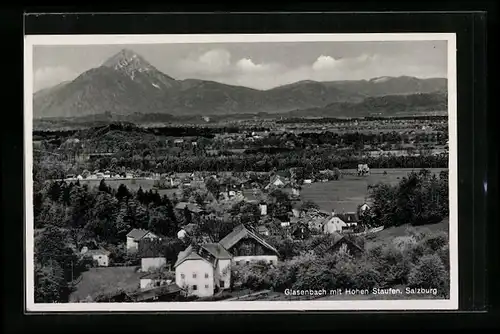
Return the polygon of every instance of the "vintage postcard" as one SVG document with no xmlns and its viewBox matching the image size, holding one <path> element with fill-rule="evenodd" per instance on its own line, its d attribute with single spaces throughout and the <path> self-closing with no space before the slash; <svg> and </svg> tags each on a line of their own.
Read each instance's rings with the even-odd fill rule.
<svg viewBox="0 0 500 334">
<path fill-rule="evenodd" d="M 425 310 L 458 309 L 456 74 L 456 43 L 454 34 L 399 34 L 118 35 L 85 35 L 25 36 L 25 47 L 26 311 L 60 312 L 89 311 Z"/>
</svg>

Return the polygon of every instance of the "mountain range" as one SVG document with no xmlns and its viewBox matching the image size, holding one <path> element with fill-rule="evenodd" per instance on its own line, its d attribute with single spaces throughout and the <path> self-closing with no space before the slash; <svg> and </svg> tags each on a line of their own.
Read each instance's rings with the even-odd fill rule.
<svg viewBox="0 0 500 334">
<path fill-rule="evenodd" d="M 427 105 L 429 101 L 439 100 L 436 110 L 441 107 L 439 96 L 445 96 L 447 91 L 447 79 L 441 78 L 421 79 L 407 76 L 395 77 L 382 77 L 369 80 L 337 81 L 327 82 L 301 81 L 267 90 L 259 90 L 246 87 L 229 85 L 212 81 L 193 79 L 177 80 L 160 71 L 135 52 L 128 49 L 124 49 L 107 60 L 99 67 L 88 70 L 72 80 L 36 92 L 33 97 L 33 114 L 35 118 L 56 117 L 79 117 L 110 113 L 121 115 L 144 114 L 167 114 L 176 116 L 199 115 L 230 115 L 268 113 L 272 114 L 293 112 L 299 110 L 320 110 L 327 114 L 330 109 L 338 116 L 349 116 L 352 108 L 372 99 L 386 96 L 431 94 L 439 97 L 426 99 L 427 110 L 435 107 Z M 419 97 L 411 101 L 420 102 Z M 379 106 L 382 113 L 384 108 Z"/>
</svg>

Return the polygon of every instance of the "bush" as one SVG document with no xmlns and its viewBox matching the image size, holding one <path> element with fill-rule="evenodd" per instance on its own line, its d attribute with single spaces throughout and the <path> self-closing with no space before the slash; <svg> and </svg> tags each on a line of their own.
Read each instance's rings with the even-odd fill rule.
<svg viewBox="0 0 500 334">
<path fill-rule="evenodd" d="M 434 252 L 438 251 L 449 243 L 449 237 L 448 233 L 444 232 L 439 232 L 428 236 L 422 240 L 426 247 L 433 252 Z"/>
<path fill-rule="evenodd" d="M 449 275 L 440 257 L 436 253 L 431 255 L 424 255 L 412 269 L 409 274 L 408 279 L 408 284 L 410 287 L 431 288 L 437 288 L 440 295 L 445 295 L 449 294 Z"/>
<path fill-rule="evenodd" d="M 232 270 L 232 275 L 234 284 L 240 284 L 244 288 L 248 288 L 252 290 L 256 290 L 265 289 L 271 287 L 271 282 L 268 273 L 270 268 L 267 264 L 259 263 L 251 263 L 247 265 L 235 266 Z"/>
<path fill-rule="evenodd" d="M 382 248 L 380 260 L 378 264 L 377 269 L 381 274 L 384 279 L 384 284 L 402 284 L 406 283 L 408 274 L 412 266 L 411 259 L 411 250 L 406 249 L 402 250 L 398 248 L 391 244 L 392 245 L 386 245 Z"/>
<path fill-rule="evenodd" d="M 370 261 L 364 261 L 360 263 L 355 267 L 355 274 L 354 279 L 355 283 L 355 287 L 359 289 L 372 289 L 372 288 L 380 285 L 382 281 L 382 275 Z"/>
<path fill-rule="evenodd" d="M 444 246 L 437 252 L 437 253 L 443 263 L 444 266 L 446 271 L 449 272 L 450 265 L 449 260 L 450 262 L 450 257 L 449 248 L 448 244 Z"/>
</svg>

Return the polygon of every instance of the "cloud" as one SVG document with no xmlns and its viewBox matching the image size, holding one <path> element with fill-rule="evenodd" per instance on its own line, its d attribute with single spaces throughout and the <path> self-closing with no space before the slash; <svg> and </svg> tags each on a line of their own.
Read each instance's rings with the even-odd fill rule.
<svg viewBox="0 0 500 334">
<path fill-rule="evenodd" d="M 248 58 L 242 58 L 236 63 L 236 67 L 243 72 L 247 72 L 245 73 L 252 72 L 263 72 L 272 70 L 272 65 L 270 64 L 255 64 L 252 59 Z"/>
<path fill-rule="evenodd" d="M 179 64 L 182 70 L 188 73 L 192 73 L 204 75 L 211 74 L 222 74 L 230 70 L 231 64 L 231 54 L 227 50 L 223 49 L 213 49 L 202 54 L 196 57 L 191 57 L 187 59 L 183 60 Z"/>
<path fill-rule="evenodd" d="M 34 87 L 34 91 L 49 87 L 54 86 L 64 81 L 71 80 L 75 78 L 78 74 L 66 67 L 62 66 L 46 66 L 38 69 L 34 72 L 33 83 Z"/>
<path fill-rule="evenodd" d="M 334 57 L 321 55 L 317 59 L 312 65 L 312 69 L 316 71 L 322 70 L 326 70 L 334 68 L 336 64 L 336 60 L 333 58 Z"/>
<path fill-rule="evenodd" d="M 394 55 L 362 54 L 354 57 L 336 58 L 327 54 L 322 54 L 308 63 L 293 67 L 288 67 L 283 64 L 275 62 L 265 62 L 257 63 L 250 57 L 244 57 L 232 62 L 232 55 L 226 49 L 214 49 L 181 61 L 179 68 L 183 71 L 181 77 L 188 78 L 194 78 L 217 81 L 227 84 L 244 86 L 257 89 L 267 89 L 304 80 L 324 81 L 369 79 L 382 76 L 399 76 L 404 75 L 420 77 L 446 77 L 446 73 L 431 63 L 422 61 L 419 57 L 412 54 L 402 55 Z"/>
</svg>

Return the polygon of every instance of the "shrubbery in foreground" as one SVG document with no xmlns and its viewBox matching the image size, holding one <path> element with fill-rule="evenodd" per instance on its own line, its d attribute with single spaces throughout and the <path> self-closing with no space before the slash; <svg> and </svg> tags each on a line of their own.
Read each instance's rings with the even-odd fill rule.
<svg viewBox="0 0 500 334">
<path fill-rule="evenodd" d="M 437 288 L 439 297 L 449 298 L 449 254 L 447 233 L 442 232 L 434 233 L 416 234 L 413 229 L 408 237 L 400 237 L 387 244 L 373 244 L 367 248 L 363 256 L 357 258 L 344 253 L 326 254 L 316 254 L 312 251 L 304 252 L 288 261 L 279 262 L 275 267 L 262 263 L 256 263 L 245 266 L 233 266 L 232 279 L 243 287 L 254 290 L 269 289 L 282 292 L 286 289 L 324 289 L 328 290 L 340 288 L 363 289 L 390 287 L 401 284 L 408 287 Z"/>
</svg>

